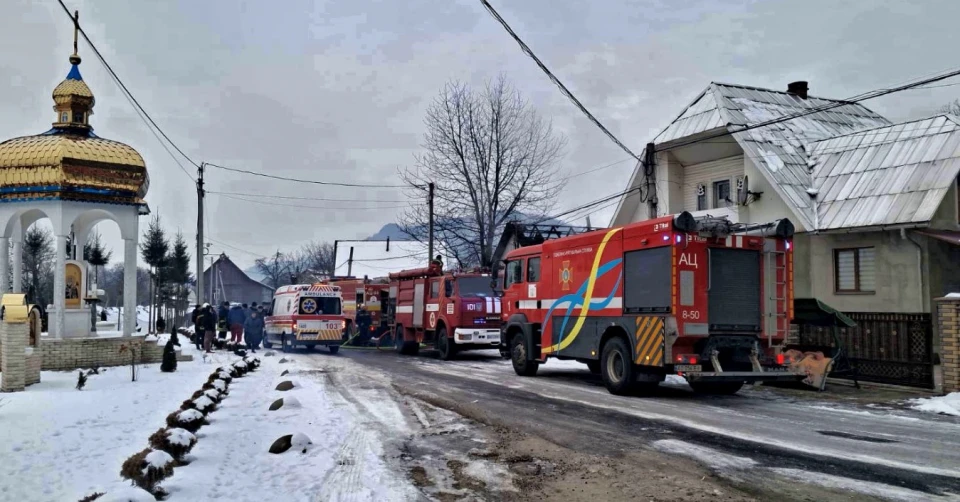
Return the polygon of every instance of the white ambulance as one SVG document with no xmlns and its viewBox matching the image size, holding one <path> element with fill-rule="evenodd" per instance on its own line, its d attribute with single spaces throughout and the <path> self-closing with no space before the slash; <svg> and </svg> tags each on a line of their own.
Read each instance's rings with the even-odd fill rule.
<svg viewBox="0 0 960 502">
<path fill-rule="evenodd" d="M 277 289 L 273 299 L 271 314 L 265 318 L 265 326 L 264 347 L 269 348 L 278 343 L 284 352 L 290 351 L 296 346 L 303 346 L 309 349 L 319 346 L 327 346 L 331 354 L 337 354 L 347 322 L 342 310 L 342 301 L 340 287 L 320 284 L 286 285 Z"/>
</svg>

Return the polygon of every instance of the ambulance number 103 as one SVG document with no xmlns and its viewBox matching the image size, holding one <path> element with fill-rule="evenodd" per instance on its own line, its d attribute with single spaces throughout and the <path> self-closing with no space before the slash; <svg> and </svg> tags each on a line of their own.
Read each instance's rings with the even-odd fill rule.
<svg viewBox="0 0 960 502">
<path fill-rule="evenodd" d="M 683 320 L 699 320 L 701 317 L 701 312 L 692 310 L 685 310 L 680 313 Z"/>
</svg>

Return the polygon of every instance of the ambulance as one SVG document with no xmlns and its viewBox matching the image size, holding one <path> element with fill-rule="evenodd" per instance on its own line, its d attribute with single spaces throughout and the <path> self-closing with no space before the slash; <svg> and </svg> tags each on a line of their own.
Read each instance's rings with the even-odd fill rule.
<svg viewBox="0 0 960 502">
<path fill-rule="evenodd" d="M 299 284 L 279 287 L 275 292 L 272 307 L 272 315 L 265 317 L 265 327 L 264 346 L 269 349 L 275 344 L 279 344 L 284 352 L 288 352 L 297 346 L 301 346 L 312 349 L 318 346 L 326 346 L 332 354 L 336 354 L 342 342 L 346 321 L 342 308 L 341 287 L 321 284 Z"/>
</svg>

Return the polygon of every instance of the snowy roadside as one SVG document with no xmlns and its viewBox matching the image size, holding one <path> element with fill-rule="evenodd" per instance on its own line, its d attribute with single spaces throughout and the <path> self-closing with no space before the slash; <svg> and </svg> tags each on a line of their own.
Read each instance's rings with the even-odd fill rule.
<svg viewBox="0 0 960 502">
<path fill-rule="evenodd" d="M 912 408 L 921 411 L 945 415 L 956 416 L 960 416 L 960 392 L 955 392 L 946 395 L 927 398 L 921 398 L 910 400 L 907 404 Z"/>
</svg>

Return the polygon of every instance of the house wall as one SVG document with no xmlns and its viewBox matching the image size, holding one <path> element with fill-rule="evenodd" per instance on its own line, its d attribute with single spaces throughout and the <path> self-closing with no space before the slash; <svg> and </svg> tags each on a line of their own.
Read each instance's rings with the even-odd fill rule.
<svg viewBox="0 0 960 502">
<path fill-rule="evenodd" d="M 804 224 L 799 218 L 786 204 L 756 165 L 752 159 L 746 158 L 744 162 L 744 173 L 748 177 L 749 191 L 762 194 L 758 199 L 741 208 L 741 215 L 742 221 L 758 223 L 763 222 L 769 222 L 788 217 L 795 227 L 797 233 L 805 232 L 807 229 Z"/>
<path fill-rule="evenodd" d="M 736 179 L 744 174 L 744 159 L 742 155 L 686 166 L 682 170 L 682 208 L 688 211 L 697 211 L 697 184 L 703 184 L 706 191 L 708 209 L 719 208 L 733 208 L 737 206 Z M 713 183 L 727 180 L 731 186 L 731 195 L 732 203 L 719 203 L 714 200 Z"/>
<path fill-rule="evenodd" d="M 899 231 L 879 231 L 842 234 L 830 234 L 808 235 L 801 239 L 795 240 L 797 253 L 794 258 L 795 268 L 795 296 L 810 296 L 820 299 L 836 309 L 846 312 L 872 312 L 929 313 L 929 290 L 925 287 L 921 293 L 919 250 L 910 240 L 902 238 Z M 836 293 L 835 288 L 834 250 L 840 248 L 875 247 L 875 277 L 876 291 L 872 293 Z M 802 272 L 801 256 L 805 258 L 808 253 L 807 270 Z"/>
<path fill-rule="evenodd" d="M 960 209 L 957 198 L 958 196 L 958 182 L 953 183 L 946 193 L 940 206 L 930 222 L 930 228 L 945 230 L 956 230 L 960 229 Z"/>
<path fill-rule="evenodd" d="M 217 302 L 227 301 L 241 303 L 250 303 L 255 301 L 259 303 L 271 301 L 273 292 L 270 288 L 248 278 L 245 273 L 230 261 L 221 259 L 214 263 L 213 267 L 207 269 L 204 273 L 205 296 L 209 296 L 211 284 L 213 285 L 214 295 Z"/>
</svg>

